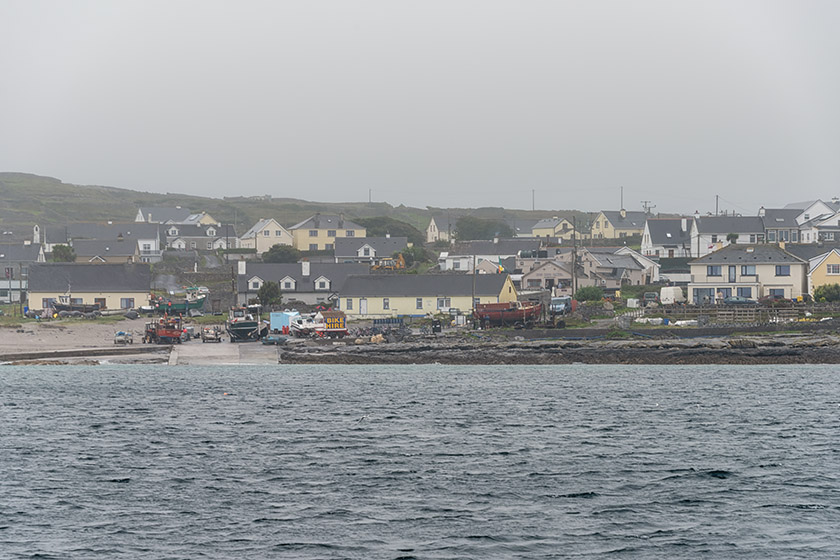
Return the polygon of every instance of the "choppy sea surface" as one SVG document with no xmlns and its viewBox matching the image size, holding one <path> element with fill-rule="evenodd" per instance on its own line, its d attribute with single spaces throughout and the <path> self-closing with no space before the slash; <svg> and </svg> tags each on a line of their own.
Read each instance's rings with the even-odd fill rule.
<svg viewBox="0 0 840 560">
<path fill-rule="evenodd" d="M 88 367 L 0 367 L 0 558 L 604 558 L 840 558 L 840 370 L 835 366 L 553 366 L 517 367 L 481 366 L 310 366 L 186 367 L 105 365 Z"/>
</svg>

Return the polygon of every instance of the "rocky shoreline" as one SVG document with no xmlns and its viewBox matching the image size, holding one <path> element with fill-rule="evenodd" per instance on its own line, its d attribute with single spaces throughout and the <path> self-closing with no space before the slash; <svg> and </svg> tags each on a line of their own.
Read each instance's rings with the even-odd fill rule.
<svg viewBox="0 0 840 560">
<path fill-rule="evenodd" d="M 299 364 L 428 364 L 433 363 L 463 365 L 568 364 L 576 363 L 601 364 L 775 364 L 840 363 L 840 337 L 835 334 L 786 334 L 716 337 L 711 338 L 588 340 L 548 339 L 530 340 L 520 337 L 515 340 L 490 338 L 484 340 L 468 340 L 449 337 L 418 341 L 377 344 L 306 344 L 283 347 L 278 353 L 280 363 Z"/>
</svg>

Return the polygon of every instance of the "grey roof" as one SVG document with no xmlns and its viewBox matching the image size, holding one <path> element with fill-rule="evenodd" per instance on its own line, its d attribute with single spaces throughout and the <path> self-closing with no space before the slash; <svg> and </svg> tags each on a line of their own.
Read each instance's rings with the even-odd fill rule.
<svg viewBox="0 0 840 560">
<path fill-rule="evenodd" d="M 647 219 L 647 226 L 650 236 L 652 245 L 667 247 L 680 247 L 690 243 L 690 231 L 692 218 L 685 218 L 686 224 L 686 230 L 682 229 L 683 218 L 671 219 Z"/>
<path fill-rule="evenodd" d="M 836 212 L 836 211 L 840 210 L 840 201 L 828 200 L 830 201 L 825 201 L 819 199 L 813 200 L 797 202 L 791 203 L 784 206 L 784 209 L 798 209 L 803 211 L 805 210 L 817 202 L 821 202 Z"/>
<path fill-rule="evenodd" d="M 401 251 L 407 247 L 408 241 L 407 237 L 364 237 L 360 238 L 336 238 L 334 241 L 334 251 L 336 259 L 341 257 L 353 258 L 357 257 L 357 251 L 363 246 L 368 245 L 374 249 L 379 257 L 389 257 L 395 253 Z"/>
<path fill-rule="evenodd" d="M 627 269 L 640 270 L 645 268 L 630 255 L 625 255 L 598 253 L 592 253 L 601 268 Z"/>
<path fill-rule="evenodd" d="M 257 233 L 265 228 L 272 220 L 271 218 L 264 218 L 259 220 L 247 231 L 242 235 L 242 239 L 245 239 L 255 237 Z M 275 219 L 274 221 L 279 224 Z"/>
<path fill-rule="evenodd" d="M 485 255 L 515 255 L 522 251 L 536 251 L 541 247 L 542 241 L 540 238 L 503 238 L 496 241 L 489 240 L 467 241 L 458 243 L 454 249 L 449 254 Z"/>
<path fill-rule="evenodd" d="M 773 244 L 731 244 L 717 251 L 692 261 L 691 264 L 755 264 L 778 263 L 801 263 L 805 261 Z"/>
<path fill-rule="evenodd" d="M 233 225 L 226 224 L 224 225 L 182 224 L 172 224 L 166 226 L 165 231 L 168 237 L 188 237 L 213 238 L 222 238 L 226 237 L 233 238 L 237 236 Z M 168 236 L 168 230 L 172 227 L 176 227 L 179 233 L 175 236 Z M 206 233 L 208 229 L 215 229 L 215 236 L 209 236 Z"/>
<path fill-rule="evenodd" d="M 765 214 L 763 218 L 765 229 L 788 228 L 798 228 L 799 224 L 796 222 L 796 218 L 803 213 L 797 209 L 765 209 Z"/>
<path fill-rule="evenodd" d="M 457 220 L 462 216 L 458 215 L 440 214 L 436 214 L 432 216 L 439 231 L 450 231 L 454 233 L 456 230 Z"/>
<path fill-rule="evenodd" d="M 341 215 L 323 214 L 318 213 L 295 225 L 288 229 L 292 230 L 303 229 L 365 229 L 360 225 L 348 220 Z"/>
<path fill-rule="evenodd" d="M 504 221 L 511 229 L 514 235 L 524 235 L 526 234 L 530 236 L 533 229 L 538 220 L 527 218 L 505 218 Z"/>
<path fill-rule="evenodd" d="M 146 222 L 153 223 L 165 223 L 170 221 L 174 223 L 183 222 L 187 220 L 193 213 L 189 209 L 180 207 L 141 207 L 140 210 Z"/>
<path fill-rule="evenodd" d="M 33 292 L 74 293 L 81 292 L 148 292 L 151 286 L 151 276 L 150 265 L 143 263 L 121 264 L 42 263 L 35 263 L 29 267 L 29 289 Z"/>
<path fill-rule="evenodd" d="M 62 226 L 48 226 L 45 230 L 45 240 L 49 243 L 66 243 L 71 240 L 78 239 L 92 239 L 115 240 L 121 236 L 125 239 L 151 238 L 163 239 L 166 235 L 162 233 L 165 227 L 161 224 L 137 222 L 103 224 L 95 223 L 73 223 Z"/>
<path fill-rule="evenodd" d="M 509 276 L 505 274 L 427 274 L 423 275 L 405 274 L 393 274 L 391 275 L 373 275 L 364 277 L 354 276 L 348 277 L 341 294 L 344 297 L 430 297 L 453 296 L 468 296 L 472 294 L 474 284 L 476 296 L 496 296 L 500 294 L 505 281 Z"/>
<path fill-rule="evenodd" d="M 0 246 L 0 255 L 4 255 L 0 260 L 0 266 L 9 261 L 19 263 L 37 262 L 41 248 L 41 244 L 6 244 Z"/>
<path fill-rule="evenodd" d="M 836 249 L 840 249 L 840 242 L 836 243 L 824 243 L 797 244 L 785 244 L 785 251 L 797 257 L 806 261 L 829 252 Z"/>
<path fill-rule="evenodd" d="M 128 257 L 137 253 L 138 247 L 136 241 L 129 240 L 125 241 L 107 240 L 84 240 L 80 239 L 73 242 L 73 251 L 78 257 L 113 256 L 121 256 Z"/>
<path fill-rule="evenodd" d="M 369 274 L 370 269 L 368 264 L 347 263 L 310 263 L 310 273 L 308 277 L 303 276 L 301 263 L 246 263 L 246 274 L 237 276 L 237 287 L 239 294 L 248 290 L 247 282 L 251 278 L 258 277 L 265 281 L 278 282 L 287 276 L 293 278 L 297 285 L 296 292 L 307 293 L 316 291 L 314 281 L 322 276 L 328 278 L 331 284 L 331 291 L 336 292 L 341 291 L 347 277 L 351 275 L 365 275 Z"/>
<path fill-rule="evenodd" d="M 633 229 L 642 229 L 644 226 L 649 214 L 641 211 L 625 211 L 625 216 L 621 217 L 621 211 L 601 211 L 614 228 Z"/>
<path fill-rule="evenodd" d="M 756 216 L 752 217 L 736 216 L 707 216 L 703 217 L 696 217 L 695 221 L 698 231 L 702 234 L 708 233 L 710 234 L 749 233 L 764 233 L 764 223 L 761 217 Z"/>
</svg>

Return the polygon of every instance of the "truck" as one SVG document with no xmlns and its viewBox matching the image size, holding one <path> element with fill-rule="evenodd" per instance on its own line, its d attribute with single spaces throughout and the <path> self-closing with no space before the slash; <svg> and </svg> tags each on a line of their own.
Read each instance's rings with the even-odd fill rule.
<svg viewBox="0 0 840 560">
<path fill-rule="evenodd" d="M 217 325 L 212 326 L 206 326 L 202 328 L 201 333 L 201 337 L 202 343 L 211 342 L 221 342 L 222 338 L 222 329 Z"/>
<path fill-rule="evenodd" d="M 146 322 L 143 343 L 169 344 L 180 344 L 187 336 L 180 317 L 166 317 L 147 323 Z"/>
<path fill-rule="evenodd" d="M 682 289 L 682 288 L 675 286 L 667 286 L 660 289 L 660 300 L 663 305 L 685 304 L 686 298 Z"/>
</svg>

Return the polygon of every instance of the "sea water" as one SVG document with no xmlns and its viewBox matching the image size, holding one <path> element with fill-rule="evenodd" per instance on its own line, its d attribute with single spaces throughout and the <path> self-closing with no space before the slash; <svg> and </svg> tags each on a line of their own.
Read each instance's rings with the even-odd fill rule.
<svg viewBox="0 0 840 560">
<path fill-rule="evenodd" d="M 319 366 L 187 367 L 102 365 L 71 367 L 0 367 L 0 558 L 616 558 L 840 558 L 840 375 L 836 366 L 525 366 Z"/>
</svg>

